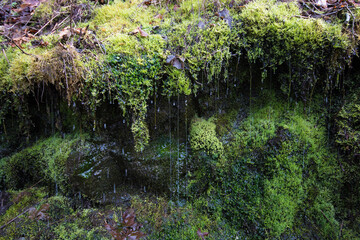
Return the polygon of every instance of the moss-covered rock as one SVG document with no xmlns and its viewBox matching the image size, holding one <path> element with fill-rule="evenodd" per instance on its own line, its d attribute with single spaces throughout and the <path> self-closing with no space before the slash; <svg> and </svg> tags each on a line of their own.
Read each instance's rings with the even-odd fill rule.
<svg viewBox="0 0 360 240">
<path fill-rule="evenodd" d="M 1 177 L 5 177 L 5 183 L 7 188 L 18 189 L 31 185 L 42 180 L 49 181 L 58 186 L 60 190 L 67 192 L 69 176 L 67 171 L 67 167 L 69 154 L 77 148 L 79 151 L 81 147 L 81 136 L 68 136 L 64 138 L 58 136 L 54 136 L 47 139 L 38 141 L 32 146 L 1 160 L 2 165 L 4 166 Z"/>
</svg>

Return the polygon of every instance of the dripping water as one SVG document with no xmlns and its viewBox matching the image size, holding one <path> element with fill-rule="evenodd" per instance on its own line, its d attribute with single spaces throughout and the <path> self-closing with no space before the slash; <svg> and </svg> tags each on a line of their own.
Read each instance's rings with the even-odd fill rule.
<svg viewBox="0 0 360 240">
<path fill-rule="evenodd" d="M 178 105 L 177 110 L 177 144 L 178 151 L 177 162 L 177 201 L 179 201 L 179 197 L 180 173 L 180 139 L 179 135 L 180 135 L 179 129 L 180 121 L 180 107 L 179 92 L 177 95 L 177 101 Z"/>
<path fill-rule="evenodd" d="M 187 185 L 188 181 L 188 155 L 187 142 L 188 138 L 187 133 L 187 99 L 185 99 L 185 165 L 186 181 L 186 198 L 188 195 L 188 189 Z"/>
<path fill-rule="evenodd" d="M 58 187 L 56 175 L 55 176 L 55 194 L 57 197 L 58 193 Z"/>
<path fill-rule="evenodd" d="M 116 186 L 114 182 L 113 189 L 113 193 L 116 194 Z"/>
<path fill-rule="evenodd" d="M 169 115 L 169 137 L 170 141 L 169 139 L 170 146 L 169 144 L 170 161 L 170 198 L 171 200 L 172 192 L 171 190 L 172 186 L 172 155 L 171 151 L 172 145 L 171 147 L 172 142 L 171 135 L 171 108 L 170 95 L 168 98 Z"/>
</svg>

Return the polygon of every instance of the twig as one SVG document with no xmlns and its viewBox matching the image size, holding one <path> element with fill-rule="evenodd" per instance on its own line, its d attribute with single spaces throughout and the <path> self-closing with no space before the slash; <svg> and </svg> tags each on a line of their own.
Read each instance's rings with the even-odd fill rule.
<svg viewBox="0 0 360 240">
<path fill-rule="evenodd" d="M 20 51 L 26 55 L 36 57 L 34 58 L 38 59 L 38 56 L 31 54 L 28 53 L 23 50 L 13 39 L 5 35 L 2 36 L 4 36 L 14 44 Z"/>
<path fill-rule="evenodd" d="M 353 37 L 355 35 L 354 30 L 354 24 L 355 18 L 352 12 L 349 8 L 347 4 L 346 7 L 348 11 L 349 11 L 352 16 L 353 20 L 352 23 L 352 31 Z"/>
<path fill-rule="evenodd" d="M 67 48 L 60 42 L 58 42 L 61 47 L 65 50 L 67 50 Z"/>
<path fill-rule="evenodd" d="M 339 239 L 340 237 L 341 239 L 342 232 L 344 221 L 342 221 L 340 227 Z"/>
<path fill-rule="evenodd" d="M 46 23 L 41 29 L 37 31 L 34 35 L 35 36 L 39 33 L 51 22 L 57 17 L 61 14 L 59 13 L 57 14 Z"/>
<path fill-rule="evenodd" d="M 296 15 L 292 16 L 292 17 L 305 18 L 307 19 L 311 17 L 308 16 Z"/>
<path fill-rule="evenodd" d="M 45 179 L 42 179 L 40 180 L 31 186 L 29 189 L 31 189 L 44 180 Z"/>
<path fill-rule="evenodd" d="M 323 211 L 320 209 L 320 210 L 323 215 L 327 220 L 331 225 L 332 223 L 329 218 L 325 215 Z"/>
<path fill-rule="evenodd" d="M 23 212 L 18 215 L 14 218 L 9 221 L 5 224 L 0 227 L 0 229 L 3 229 L 4 228 L 11 223 L 17 219 L 22 215 L 29 211 L 30 208 L 27 209 Z"/>
<path fill-rule="evenodd" d="M 53 29 L 51 30 L 51 34 L 52 33 L 57 30 L 57 28 L 61 26 L 69 17 L 70 16 L 68 16 L 64 18 L 60 23 L 55 25 Z"/>
<path fill-rule="evenodd" d="M 66 82 L 66 87 L 68 91 L 68 80 L 67 76 L 66 67 L 65 59 L 63 57 L 63 61 L 64 67 L 63 72 L 65 76 Z"/>
<path fill-rule="evenodd" d="M 9 65 L 10 63 L 7 57 L 6 53 L 4 49 L 2 49 L 4 56 L 8 63 Z"/>
</svg>

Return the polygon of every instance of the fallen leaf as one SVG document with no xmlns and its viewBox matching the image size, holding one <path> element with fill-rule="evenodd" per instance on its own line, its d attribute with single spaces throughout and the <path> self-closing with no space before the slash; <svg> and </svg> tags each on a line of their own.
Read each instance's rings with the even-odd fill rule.
<svg viewBox="0 0 360 240">
<path fill-rule="evenodd" d="M 201 20 L 198 24 L 198 28 L 203 29 L 205 28 L 205 23 L 202 21 Z"/>
<path fill-rule="evenodd" d="M 166 60 L 167 65 L 168 64 L 170 64 L 174 67 L 180 70 L 183 69 L 184 69 L 184 64 L 185 58 L 172 55 L 169 55 Z"/>
<path fill-rule="evenodd" d="M 68 38 L 71 36 L 71 32 L 70 27 L 67 27 L 65 28 L 59 33 L 60 39 L 64 39 L 65 37 Z"/>
<path fill-rule="evenodd" d="M 202 232 L 200 229 L 200 227 L 197 231 L 197 235 L 203 240 L 205 240 L 205 236 L 208 236 L 210 234 L 207 232 Z"/>
<path fill-rule="evenodd" d="M 168 64 L 172 63 L 170 62 L 176 58 L 177 57 L 173 55 L 169 55 L 168 57 L 167 55 L 166 63 Z"/>
<path fill-rule="evenodd" d="M 114 239 L 119 240 L 123 240 L 128 239 L 137 240 L 147 235 L 139 231 L 142 226 L 142 224 L 136 223 L 135 220 L 135 211 L 132 209 L 127 209 L 122 216 L 122 220 L 121 225 L 124 227 L 120 228 L 115 227 L 105 221 L 105 229 L 111 234 Z"/>
<path fill-rule="evenodd" d="M 143 37 L 147 37 L 150 35 L 144 31 L 139 27 L 138 26 L 139 33 L 140 31 L 140 36 Z"/>
<path fill-rule="evenodd" d="M 157 19 L 163 19 L 163 15 L 161 14 L 156 15 L 154 18 Z"/>
<path fill-rule="evenodd" d="M 179 6 L 175 4 L 173 8 L 173 12 L 174 10 L 175 12 L 179 10 Z"/>
<path fill-rule="evenodd" d="M 33 219 L 33 220 L 37 219 L 38 220 L 48 220 L 49 218 L 48 214 L 46 212 L 49 210 L 50 206 L 48 203 L 42 204 L 38 211 L 36 208 L 30 208 L 29 211 L 29 218 Z"/>
</svg>

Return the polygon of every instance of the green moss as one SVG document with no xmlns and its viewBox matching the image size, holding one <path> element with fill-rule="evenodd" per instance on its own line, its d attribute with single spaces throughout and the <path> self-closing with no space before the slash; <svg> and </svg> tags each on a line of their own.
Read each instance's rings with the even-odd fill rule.
<svg viewBox="0 0 360 240">
<path fill-rule="evenodd" d="M 38 142 L 32 146 L 25 149 L 9 157 L 2 159 L 4 166 L 4 171 L 5 181 L 8 188 L 19 188 L 43 179 L 56 183 L 62 191 L 66 192 L 69 177 L 67 173 L 67 160 L 70 153 L 79 145 L 81 145 L 81 136 L 69 136 L 62 138 L 58 136 L 54 136 Z"/>
<path fill-rule="evenodd" d="M 302 14 L 295 2 L 285 3 L 273 0 L 269 1 L 258 0 L 250 3 L 239 15 L 238 29 L 243 35 L 239 37 L 238 45 L 241 51 L 245 52 L 250 62 L 253 63 L 257 62 L 261 64 L 265 77 L 267 70 L 275 71 L 280 68 L 288 69 L 286 74 L 282 78 L 282 89 L 288 94 L 292 91 L 308 96 L 311 95 L 316 83 L 321 81 L 322 89 L 327 89 L 325 84 L 330 76 L 335 77 L 350 57 L 351 43 L 347 35 L 343 33 L 341 24 L 332 23 L 328 23 L 321 19 L 309 19 L 298 17 Z M 321 74 L 326 72 L 327 75 Z"/>
<path fill-rule="evenodd" d="M 145 122 L 145 118 L 147 111 L 147 101 L 154 92 L 156 88 L 157 82 L 161 73 L 161 60 L 158 56 L 144 55 L 141 57 L 131 57 L 120 55 L 113 55 L 110 61 L 111 69 L 114 75 L 113 81 L 110 85 L 110 88 L 114 93 L 115 98 L 122 109 L 124 115 L 132 115 L 132 124 L 131 129 L 134 135 L 135 145 L 135 151 L 142 151 L 147 144 L 149 139 L 148 129 Z"/>
<path fill-rule="evenodd" d="M 334 209 L 339 199 L 338 189 L 342 174 L 334 153 L 327 147 L 326 136 L 326 131 L 320 117 L 321 113 L 315 112 L 305 115 L 302 110 L 302 106 L 287 109 L 284 102 L 270 95 L 268 99 L 255 104 L 247 118 L 241 122 L 239 126 L 232 130 L 232 136 L 223 139 L 229 143 L 225 147 L 225 157 L 232 163 L 230 167 L 218 172 L 218 177 L 222 187 L 216 189 L 219 198 L 211 201 L 215 205 L 219 200 L 222 204 L 217 205 L 234 224 L 252 236 L 278 238 L 294 234 L 298 228 L 298 236 L 304 235 L 303 220 L 300 216 L 305 216 L 317 226 L 310 230 L 314 233 L 321 229 L 319 236 L 326 238 L 337 233 L 337 218 L 334 214 Z M 313 189 L 321 189 L 329 194 L 326 201 L 327 208 L 313 200 L 321 197 L 322 191 L 317 191 Z M 321 211 L 325 212 L 326 217 L 322 214 L 316 215 Z M 317 215 L 320 219 L 313 218 Z"/>
<path fill-rule="evenodd" d="M 30 188 L 32 189 L 28 189 L 21 191 L 13 191 L 11 192 L 12 196 L 12 201 L 14 204 L 8 209 L 4 215 L 0 216 L 0 224 L 1 226 L 7 223 L 11 220 L 17 216 L 22 213 L 30 207 L 31 207 L 47 195 L 44 191 L 44 189 L 38 188 Z"/>
<path fill-rule="evenodd" d="M 216 158 L 221 158 L 224 153 L 224 148 L 222 142 L 218 138 L 216 134 L 216 125 L 214 124 L 213 119 L 205 120 L 200 118 L 196 118 L 192 120 L 190 132 L 190 140 L 191 148 L 195 151 L 202 151 L 206 152 L 210 156 Z"/>
<path fill-rule="evenodd" d="M 337 125 L 338 129 L 336 142 L 341 148 L 341 150 L 347 154 L 351 154 L 356 155 L 360 153 L 360 143 L 359 145 L 360 139 L 360 104 L 358 104 L 357 97 L 353 101 L 343 106 L 339 112 L 337 118 Z"/>
</svg>

